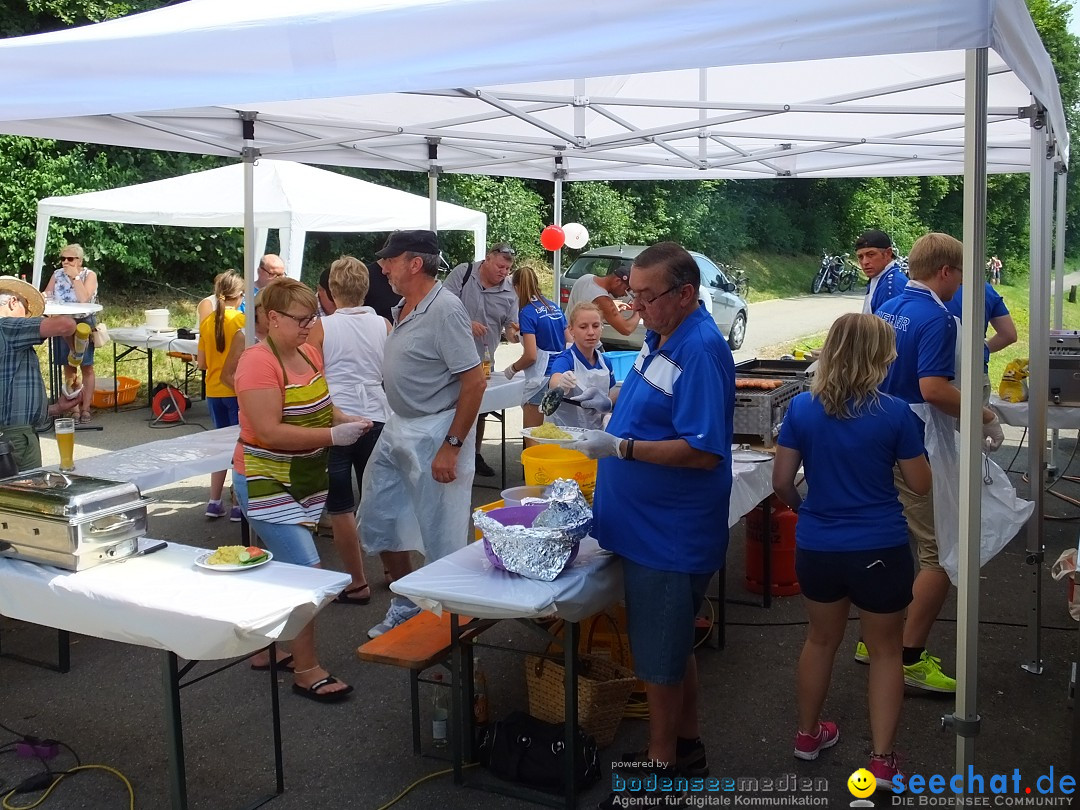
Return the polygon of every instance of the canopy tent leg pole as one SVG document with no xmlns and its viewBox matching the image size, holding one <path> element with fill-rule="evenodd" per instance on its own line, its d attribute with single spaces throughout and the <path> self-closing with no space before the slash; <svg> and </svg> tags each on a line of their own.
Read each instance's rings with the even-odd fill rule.
<svg viewBox="0 0 1080 810">
<path fill-rule="evenodd" d="M 1029 291 L 1029 349 L 1028 470 L 1030 485 L 1030 498 L 1035 505 L 1032 519 L 1028 523 L 1025 561 L 1030 579 L 1031 607 L 1028 611 L 1027 656 L 1021 667 L 1032 674 L 1041 674 L 1042 573 L 1045 533 L 1044 515 L 1045 501 L 1043 486 L 1046 473 L 1046 411 L 1048 395 L 1049 335 L 1049 286 L 1046 282 L 1046 272 L 1050 265 L 1049 242 L 1050 234 L 1051 176 L 1052 164 L 1047 158 L 1048 139 L 1044 111 L 1035 101 L 1031 118 L 1030 249 Z"/>
<path fill-rule="evenodd" d="M 42 271 L 44 262 L 44 256 L 47 245 L 48 228 L 52 215 L 39 213 L 37 220 L 32 277 L 32 283 L 35 289 L 41 290 Z"/>
<path fill-rule="evenodd" d="M 428 139 L 428 157 L 429 161 L 428 180 L 429 214 L 429 230 L 438 233 L 437 220 L 438 186 L 438 174 L 439 170 L 437 162 L 439 139 Z"/>
<path fill-rule="evenodd" d="M 253 196 L 254 196 L 254 162 L 258 156 L 258 151 L 255 146 L 254 135 L 256 112 L 242 111 L 240 115 L 243 129 L 243 143 L 242 154 L 244 169 L 244 277 L 245 301 L 251 310 L 251 315 L 245 319 L 245 340 L 248 345 L 255 344 L 255 325 L 254 278 L 256 269 L 255 228 Z"/>
<path fill-rule="evenodd" d="M 560 153 L 555 159 L 553 210 L 553 224 L 562 226 L 563 180 L 566 172 L 563 166 L 563 157 Z M 554 279 L 553 294 L 553 299 L 558 302 L 561 298 L 561 269 L 562 247 L 553 252 L 553 275 Z"/>
<path fill-rule="evenodd" d="M 975 743 L 980 721 L 977 709 L 979 589 L 982 465 L 981 445 L 982 341 L 985 287 L 972 283 L 963 300 L 962 326 L 959 500 L 958 564 L 957 583 L 956 700 L 954 714 L 943 719 L 956 735 L 956 773 L 967 773 L 968 766 L 974 764 Z M 986 173 L 988 54 L 985 48 L 967 50 L 965 57 L 965 152 L 963 237 L 964 265 L 970 276 L 981 279 L 985 253 L 987 184 Z"/>
<path fill-rule="evenodd" d="M 1055 212 L 1056 216 L 1054 270 L 1054 328 L 1061 329 L 1063 324 L 1064 264 L 1066 200 L 1066 191 L 1067 171 L 1059 162 L 1056 168 L 1054 177 L 1056 186 L 1056 201 Z"/>
</svg>

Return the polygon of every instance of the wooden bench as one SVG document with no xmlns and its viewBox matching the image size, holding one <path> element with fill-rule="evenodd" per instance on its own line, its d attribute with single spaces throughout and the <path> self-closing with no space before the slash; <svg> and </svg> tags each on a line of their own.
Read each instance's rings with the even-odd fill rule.
<svg viewBox="0 0 1080 810">
<path fill-rule="evenodd" d="M 409 676 L 413 745 L 414 754 L 421 754 L 419 687 L 421 671 L 446 662 L 451 652 L 450 613 L 438 616 L 428 611 L 423 611 L 416 616 L 357 648 L 357 655 L 360 660 L 409 669 Z M 494 624 L 495 620 L 476 620 L 463 616 L 458 616 L 462 640 L 467 641 Z"/>
</svg>

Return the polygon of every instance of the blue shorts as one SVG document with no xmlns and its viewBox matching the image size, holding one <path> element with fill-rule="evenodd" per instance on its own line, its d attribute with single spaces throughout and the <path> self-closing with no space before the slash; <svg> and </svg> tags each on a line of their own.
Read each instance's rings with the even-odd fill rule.
<svg viewBox="0 0 1080 810">
<path fill-rule="evenodd" d="M 68 358 L 71 351 L 67 338 L 55 336 L 52 340 L 52 361 L 54 366 L 68 366 Z M 82 355 L 80 366 L 93 366 L 95 348 L 91 336 Z M 85 322 L 90 324 L 93 329 L 94 320 L 77 319 L 77 323 Z"/>
<path fill-rule="evenodd" d="M 238 400 L 236 396 L 230 397 L 207 397 L 207 403 L 211 420 L 214 428 L 218 429 L 239 424 L 238 411 Z"/>
<path fill-rule="evenodd" d="M 330 448 L 328 464 L 329 488 L 326 509 L 330 515 L 349 513 L 356 510 L 359 499 L 354 497 L 353 482 L 353 472 L 359 487 L 361 483 L 366 466 L 383 428 L 383 423 L 376 422 L 370 431 L 349 446 L 334 446 Z"/>
<path fill-rule="evenodd" d="M 847 598 L 858 608 L 867 612 L 885 614 L 902 611 L 911 603 L 914 578 L 914 561 L 908 544 L 880 549 L 832 552 L 796 549 L 796 573 L 803 595 L 812 602 L 831 603 Z"/>
<path fill-rule="evenodd" d="M 640 565 L 626 558 L 622 558 L 628 633 L 636 676 L 645 682 L 660 685 L 679 685 L 685 677 L 687 659 L 692 653 L 695 637 L 694 622 L 713 574 L 693 574 L 661 571 Z"/>
<path fill-rule="evenodd" d="M 543 398 L 548 392 L 548 381 L 550 380 L 550 376 L 545 376 L 543 379 L 544 381 L 541 387 L 531 398 L 527 400 L 525 404 L 533 405 L 539 407 Z"/>
<path fill-rule="evenodd" d="M 248 517 L 248 523 L 277 561 L 312 567 L 321 561 L 315 545 L 312 531 L 305 526 L 298 524 L 276 524 Z M 246 517 L 248 513 L 248 494 L 245 476 L 234 472 L 233 477 L 233 493 Z"/>
</svg>

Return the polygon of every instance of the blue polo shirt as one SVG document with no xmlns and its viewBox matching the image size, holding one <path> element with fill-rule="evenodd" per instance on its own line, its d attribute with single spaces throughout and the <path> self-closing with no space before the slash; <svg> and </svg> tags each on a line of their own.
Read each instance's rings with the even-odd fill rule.
<svg viewBox="0 0 1080 810">
<path fill-rule="evenodd" d="M 601 351 L 595 351 L 596 363 L 589 363 L 575 344 L 569 347 L 551 359 L 548 369 L 549 374 L 572 372 L 575 368 L 575 359 L 588 369 L 608 369 L 609 379 L 608 389 L 614 388 L 616 383 L 613 372 Z"/>
<path fill-rule="evenodd" d="M 880 389 L 911 404 L 924 402 L 919 386 L 919 380 L 924 377 L 943 377 L 949 380 L 954 378 L 955 362 L 956 322 L 952 315 L 935 297 L 929 289 L 913 283 L 907 286 L 901 295 L 887 302 L 875 313 L 895 329 L 897 358 L 892 364 Z"/>
<path fill-rule="evenodd" d="M 886 302 L 900 295 L 906 287 L 909 281 L 908 276 L 902 271 L 897 263 L 893 261 L 885 268 L 879 276 L 879 280 L 871 299 L 869 311 L 875 313 Z M 869 292 L 870 282 L 868 282 L 867 292 Z"/>
<path fill-rule="evenodd" d="M 659 334 L 647 332 L 642 352 L 625 381 L 606 431 L 618 436 L 646 440 L 684 439 L 693 447 L 722 456 L 720 463 L 710 471 L 607 458 L 600 460 L 594 502 L 594 534 L 602 547 L 655 570 L 701 574 L 723 569 L 728 539 L 728 515 L 732 478 L 730 453 L 734 404 L 734 364 L 730 349 L 706 311 L 700 307 L 684 320 L 658 350 Z"/>
<path fill-rule="evenodd" d="M 916 458 L 924 453 L 921 423 L 906 403 L 895 397 L 881 395 L 879 402 L 866 404 L 861 413 L 845 420 L 827 415 L 821 403 L 809 393 L 801 393 L 791 402 L 780 431 L 778 443 L 801 453 L 808 489 L 796 527 L 796 543 L 800 548 L 827 552 L 865 550 L 906 545 L 908 541 L 907 525 L 893 480 L 893 467 L 897 461 Z"/>
<path fill-rule="evenodd" d="M 558 306 L 547 300 L 535 298 L 519 310 L 519 326 L 522 334 L 533 334 L 536 339 L 537 348 L 550 353 L 544 376 L 552 374 L 551 368 L 556 355 L 565 349 L 565 331 L 567 324 L 565 316 Z"/>
<path fill-rule="evenodd" d="M 985 281 L 985 313 L 983 334 L 985 338 L 991 319 L 1010 314 L 1002 298 L 993 285 Z M 963 285 L 949 302 L 944 302 L 946 307 L 957 319 L 961 319 Z M 984 373 L 988 373 L 988 363 L 990 355 L 989 348 L 984 346 Z"/>
</svg>

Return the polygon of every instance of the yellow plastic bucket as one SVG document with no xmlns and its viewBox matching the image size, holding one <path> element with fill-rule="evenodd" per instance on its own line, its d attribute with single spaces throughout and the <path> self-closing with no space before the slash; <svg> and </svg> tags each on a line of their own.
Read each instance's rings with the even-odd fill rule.
<svg viewBox="0 0 1080 810">
<path fill-rule="evenodd" d="M 573 479 L 577 482 L 587 501 L 591 504 L 596 481 L 597 461 L 589 458 L 582 453 L 552 445 L 538 445 L 524 449 L 521 456 L 526 484 L 547 486 L 558 478 Z"/>
</svg>

